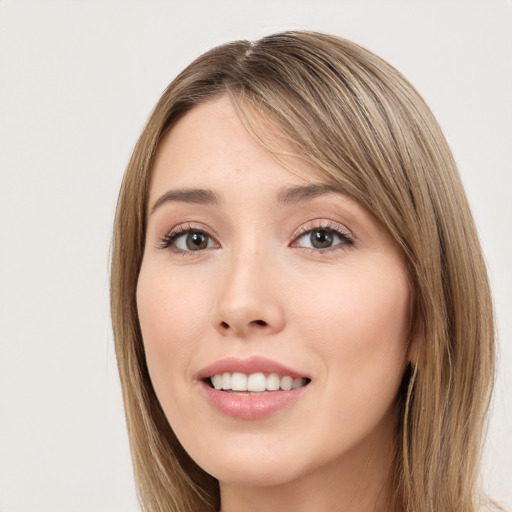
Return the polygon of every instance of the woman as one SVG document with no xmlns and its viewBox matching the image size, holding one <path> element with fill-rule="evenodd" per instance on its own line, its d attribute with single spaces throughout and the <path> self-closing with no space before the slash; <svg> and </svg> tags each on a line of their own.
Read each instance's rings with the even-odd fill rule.
<svg viewBox="0 0 512 512">
<path fill-rule="evenodd" d="M 476 485 L 483 429 L 493 380 L 494 354 L 492 307 L 484 262 L 469 208 L 447 143 L 427 106 L 408 82 L 386 62 L 349 41 L 313 32 L 290 32 L 266 37 L 255 43 L 239 41 L 213 49 L 188 66 L 165 90 L 138 142 L 123 181 L 115 222 L 111 290 L 114 333 L 139 496 L 144 511 L 322 510 L 473 511 L 480 507 Z"/>
</svg>

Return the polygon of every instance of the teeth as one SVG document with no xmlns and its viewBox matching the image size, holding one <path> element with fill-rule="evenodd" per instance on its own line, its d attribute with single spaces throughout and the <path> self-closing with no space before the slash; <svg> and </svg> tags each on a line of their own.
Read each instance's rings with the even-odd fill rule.
<svg viewBox="0 0 512 512">
<path fill-rule="evenodd" d="M 307 383 L 307 379 L 301 378 L 293 378 L 289 376 L 280 377 L 279 375 L 274 373 L 267 375 L 263 373 L 256 373 L 247 375 L 243 373 L 237 372 L 232 373 L 226 372 L 225 373 L 213 375 L 210 379 L 212 385 L 215 389 L 220 390 L 242 392 L 254 392 L 275 391 L 280 390 L 287 391 L 301 387 Z"/>
<path fill-rule="evenodd" d="M 273 373 L 268 376 L 266 380 L 266 389 L 269 391 L 274 391 L 279 389 L 280 387 L 280 378 L 277 374 Z"/>
<path fill-rule="evenodd" d="M 211 379 L 212 384 L 215 389 L 220 390 L 222 389 L 223 379 L 223 375 L 221 374 L 216 374 L 218 375 L 214 375 Z"/>
<path fill-rule="evenodd" d="M 225 390 L 227 389 L 231 389 L 231 374 L 229 373 L 224 373 L 222 376 L 222 389 Z"/>
<path fill-rule="evenodd" d="M 286 376 L 281 378 L 280 386 L 282 390 L 288 391 L 292 389 L 293 380 L 292 377 Z"/>
<path fill-rule="evenodd" d="M 303 386 L 304 384 L 303 379 L 301 378 L 294 378 L 292 382 L 292 389 L 295 389 Z"/>
<path fill-rule="evenodd" d="M 247 390 L 255 392 L 261 392 L 266 390 L 266 376 L 262 373 L 250 374 L 247 380 Z"/>
<path fill-rule="evenodd" d="M 248 390 L 247 386 L 248 380 L 246 375 L 242 373 L 233 373 L 231 379 L 231 389 L 234 391 L 246 391 Z"/>
</svg>

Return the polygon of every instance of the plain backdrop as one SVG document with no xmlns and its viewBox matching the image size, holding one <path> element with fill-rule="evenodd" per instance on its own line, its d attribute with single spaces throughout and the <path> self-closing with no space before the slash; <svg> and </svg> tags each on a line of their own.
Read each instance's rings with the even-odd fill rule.
<svg viewBox="0 0 512 512">
<path fill-rule="evenodd" d="M 404 0 L 368 1 L 189 0 L 185 1 L 0 1 L 0 512 L 133 512 L 137 510 L 128 445 L 109 320 L 108 265 L 112 221 L 121 178 L 135 142 L 152 107 L 167 84 L 191 60 L 210 47 L 234 39 L 251 38 L 291 28 L 320 30 L 347 37 L 377 53 L 403 72 L 426 99 L 439 120 L 453 150 L 469 196 L 483 244 L 493 286 L 500 341 L 500 364 L 482 475 L 485 490 L 510 508 L 512 504 L 512 291 L 512 2 L 507 0 L 453 1 Z"/>
</svg>

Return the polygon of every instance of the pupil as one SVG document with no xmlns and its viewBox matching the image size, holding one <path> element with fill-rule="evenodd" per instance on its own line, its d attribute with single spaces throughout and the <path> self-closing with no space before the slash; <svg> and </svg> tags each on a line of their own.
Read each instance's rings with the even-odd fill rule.
<svg viewBox="0 0 512 512">
<path fill-rule="evenodd" d="M 331 246 L 333 241 L 332 235 L 329 231 L 323 230 L 312 232 L 311 237 L 311 242 L 314 248 L 327 248 Z"/>
<path fill-rule="evenodd" d="M 198 233 L 193 233 L 186 237 L 186 242 L 187 248 L 191 250 L 197 250 L 206 248 L 207 244 L 207 240 L 206 236 L 202 233 L 196 232 Z"/>
</svg>

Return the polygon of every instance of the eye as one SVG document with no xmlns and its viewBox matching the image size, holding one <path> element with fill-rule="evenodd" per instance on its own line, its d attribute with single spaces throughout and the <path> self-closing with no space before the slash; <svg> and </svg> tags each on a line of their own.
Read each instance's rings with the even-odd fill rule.
<svg viewBox="0 0 512 512">
<path fill-rule="evenodd" d="M 349 235 L 337 229 L 330 227 L 320 227 L 308 230 L 298 237 L 293 244 L 295 246 L 311 249 L 320 250 L 333 249 L 339 246 L 349 246 L 353 245 L 353 240 Z"/>
<path fill-rule="evenodd" d="M 214 241 L 208 234 L 201 230 L 189 228 L 185 229 L 181 228 L 177 228 L 167 235 L 159 246 L 163 249 L 169 248 L 175 252 L 179 252 L 183 253 L 188 252 L 195 252 L 216 247 L 216 243 Z"/>
</svg>

